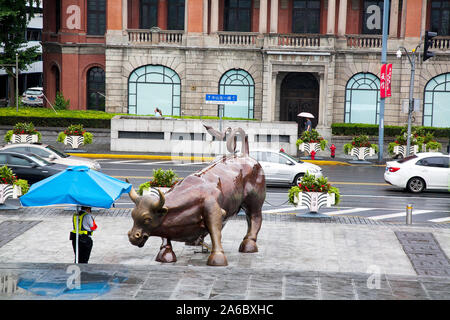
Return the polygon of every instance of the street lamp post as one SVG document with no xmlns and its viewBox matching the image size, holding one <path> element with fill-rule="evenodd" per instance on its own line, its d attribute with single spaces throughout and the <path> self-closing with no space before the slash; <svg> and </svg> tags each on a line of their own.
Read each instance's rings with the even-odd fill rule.
<svg viewBox="0 0 450 320">
<path fill-rule="evenodd" d="M 399 48 L 397 52 L 396 51 L 397 58 L 401 59 L 402 53 L 401 49 L 403 49 L 411 65 L 410 86 L 409 97 L 408 118 L 407 137 L 406 156 L 409 156 L 410 152 L 410 150 L 411 138 L 410 140 L 411 132 L 412 112 L 414 107 L 413 104 L 414 85 L 415 67 L 416 54 L 417 50 L 420 46 L 420 44 L 413 50 L 412 51 L 412 58 L 405 47 L 401 46 Z"/>
</svg>

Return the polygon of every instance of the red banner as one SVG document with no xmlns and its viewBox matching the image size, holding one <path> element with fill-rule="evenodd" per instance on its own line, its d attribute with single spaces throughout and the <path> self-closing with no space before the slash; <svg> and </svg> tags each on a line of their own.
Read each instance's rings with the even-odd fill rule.
<svg viewBox="0 0 450 320">
<path fill-rule="evenodd" d="M 380 83 L 380 98 L 385 98 L 386 96 L 386 64 L 384 64 L 381 66 Z"/>
<path fill-rule="evenodd" d="M 392 64 L 388 64 L 386 70 L 386 85 L 385 83 L 386 91 L 386 97 L 391 97 L 391 88 L 392 70 Z"/>
</svg>

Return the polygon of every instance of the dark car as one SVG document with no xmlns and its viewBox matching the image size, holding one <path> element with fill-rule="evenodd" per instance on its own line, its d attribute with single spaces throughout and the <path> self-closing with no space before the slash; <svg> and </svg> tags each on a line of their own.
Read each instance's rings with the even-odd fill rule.
<svg viewBox="0 0 450 320">
<path fill-rule="evenodd" d="M 24 153 L 26 154 L 4 151 L 0 151 L 0 167 L 6 165 L 14 172 L 18 179 L 26 179 L 30 185 L 65 170 L 69 166 L 49 162 L 41 157 L 31 153 Z"/>
</svg>

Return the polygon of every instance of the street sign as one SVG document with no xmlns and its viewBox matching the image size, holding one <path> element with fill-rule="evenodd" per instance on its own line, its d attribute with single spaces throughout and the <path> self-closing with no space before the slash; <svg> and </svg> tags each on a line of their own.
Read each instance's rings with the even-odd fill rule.
<svg viewBox="0 0 450 320">
<path fill-rule="evenodd" d="M 210 104 L 235 104 L 237 101 L 237 95 L 214 94 L 206 94 L 205 99 L 205 103 Z"/>
</svg>

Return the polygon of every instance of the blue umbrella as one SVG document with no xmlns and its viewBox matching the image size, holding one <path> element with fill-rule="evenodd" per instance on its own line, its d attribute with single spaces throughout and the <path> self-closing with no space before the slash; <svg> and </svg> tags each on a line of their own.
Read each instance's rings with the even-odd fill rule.
<svg viewBox="0 0 450 320">
<path fill-rule="evenodd" d="M 91 170 L 86 166 L 70 166 L 64 171 L 33 184 L 27 193 L 19 198 L 22 206 L 40 206 L 63 205 L 73 205 L 77 206 L 77 213 L 80 206 L 108 208 L 124 193 L 130 192 L 132 185 L 97 171 Z M 77 214 L 76 229 L 76 245 L 75 262 L 78 263 L 78 241 L 79 237 L 78 222 L 78 216 Z"/>
<path fill-rule="evenodd" d="M 39 206 L 62 205 L 72 205 L 107 208 L 110 208 L 114 202 L 124 193 L 128 193 L 131 189 L 132 185 L 97 171 L 89 169 L 87 166 L 71 166 L 64 171 L 33 184 L 27 193 L 19 198 L 22 206 Z"/>
</svg>

